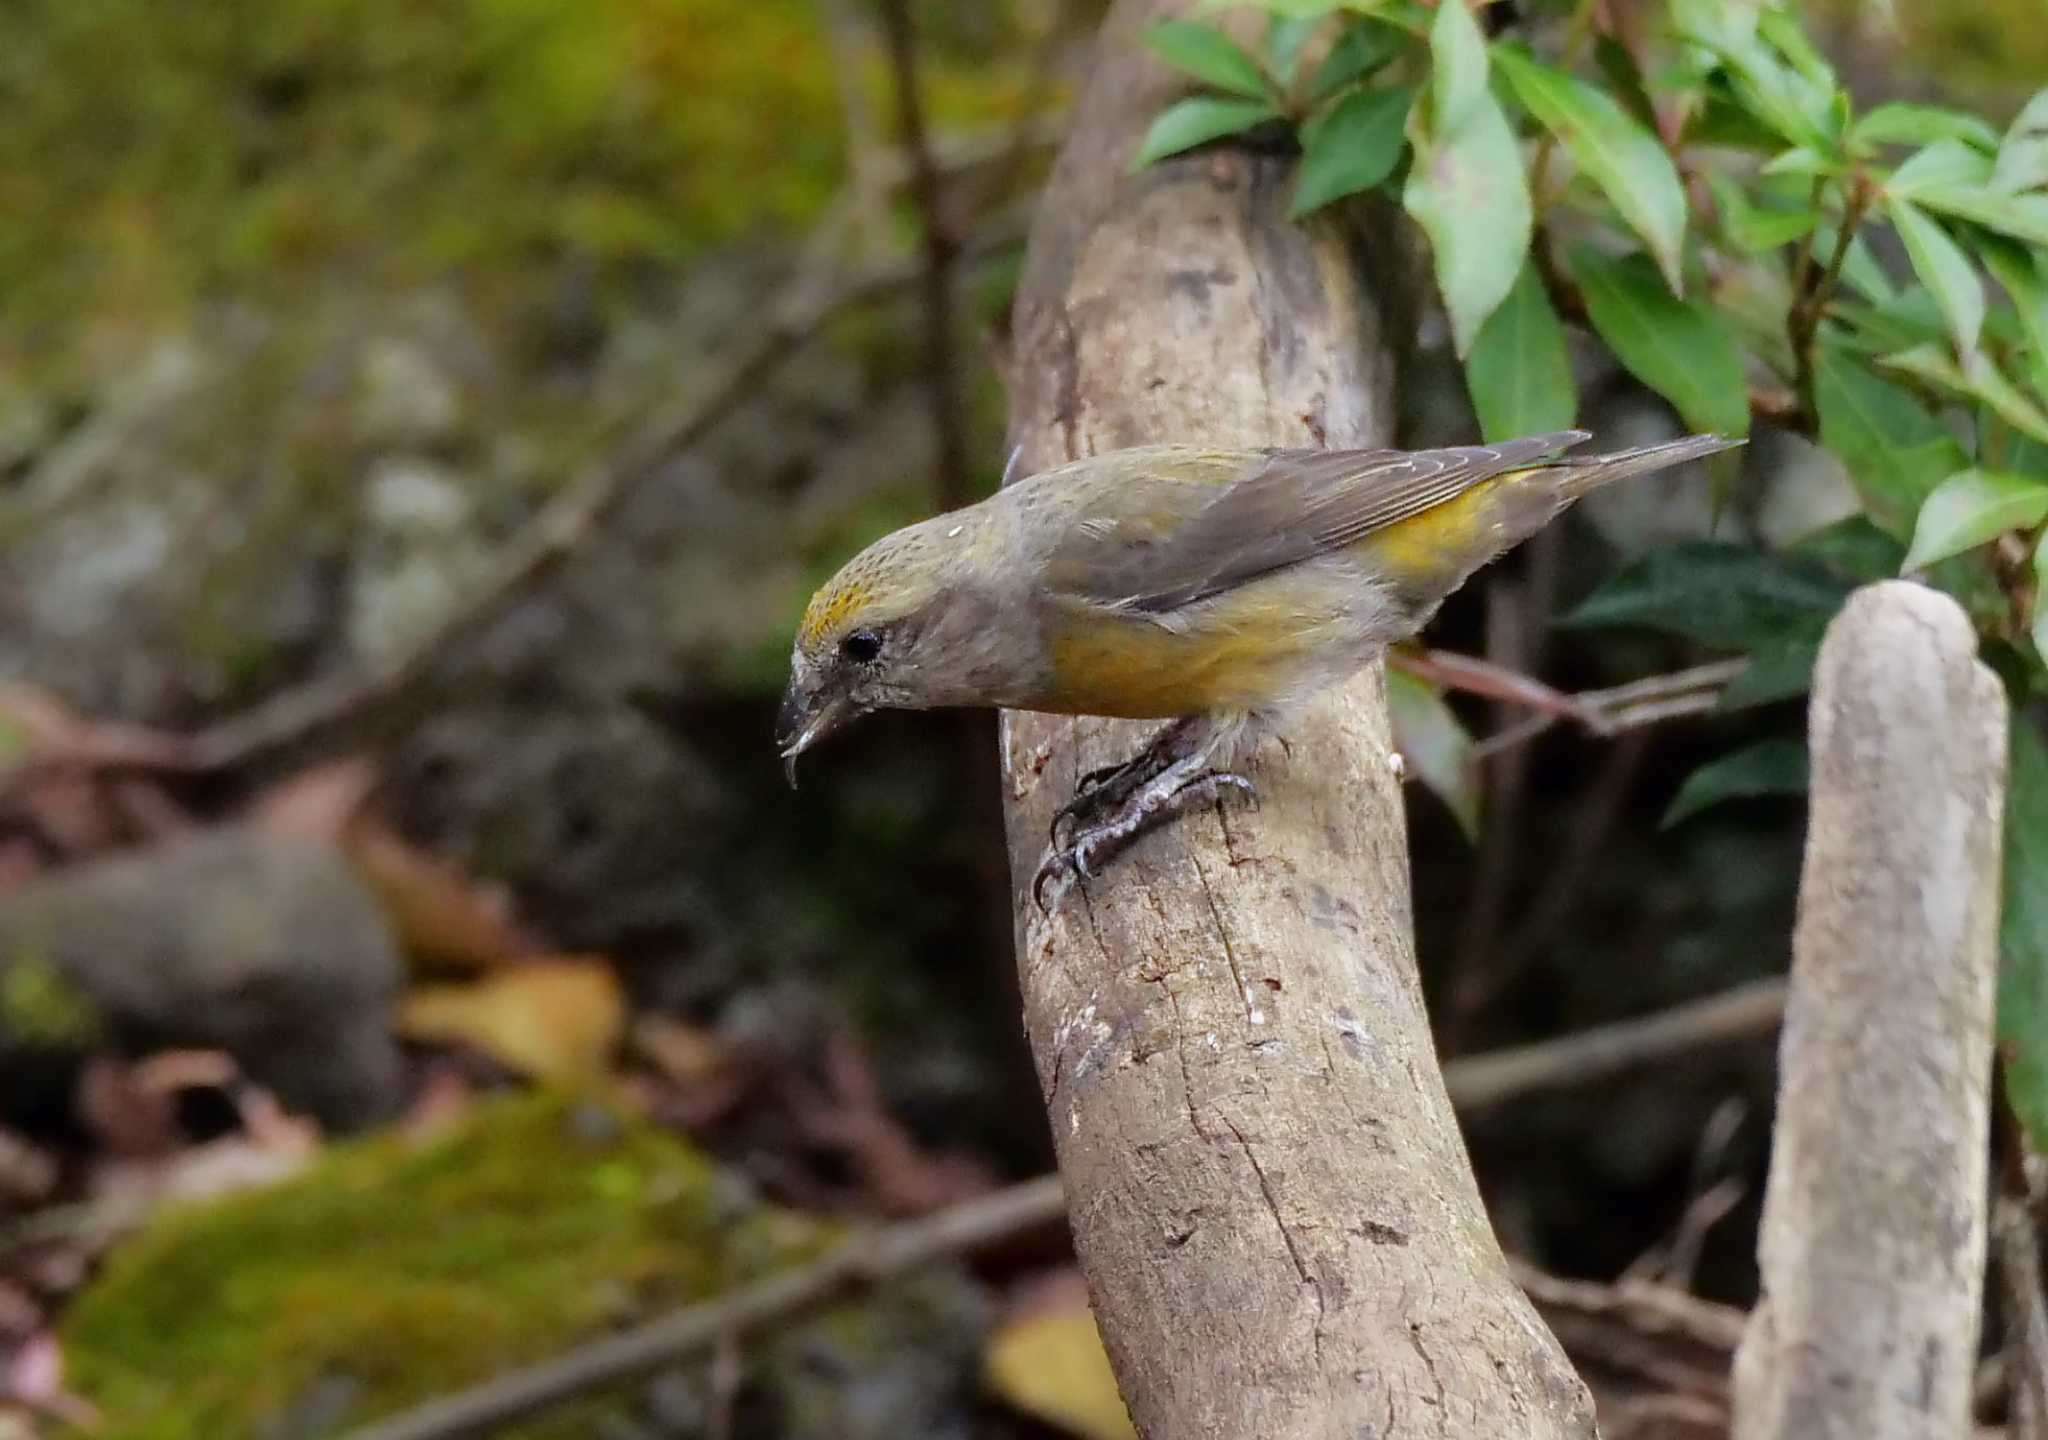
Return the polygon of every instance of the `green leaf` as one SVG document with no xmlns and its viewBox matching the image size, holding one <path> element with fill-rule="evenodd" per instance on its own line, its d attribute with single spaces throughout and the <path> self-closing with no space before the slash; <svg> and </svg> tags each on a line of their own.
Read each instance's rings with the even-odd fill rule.
<svg viewBox="0 0 2048 1440">
<path fill-rule="evenodd" d="M 1906 550 L 1900 540 L 1862 515 L 1853 515 L 1824 526 L 1800 538 L 1788 547 L 1788 552 L 1812 558 L 1859 585 L 1896 577 Z"/>
<path fill-rule="evenodd" d="M 1808 760 L 1804 743 L 1796 740 L 1768 738 L 1701 766 L 1686 779 L 1659 824 L 1666 829 L 1712 806 L 1729 799 L 1804 794 L 1808 784 Z"/>
<path fill-rule="evenodd" d="M 2001 143 L 1991 182 L 1992 188 L 2007 193 L 2015 193 L 2048 185 L 2048 88 L 2033 97 L 2017 116 Z"/>
<path fill-rule="evenodd" d="M 1322 15 L 1312 13 L 1289 16 L 1276 13 L 1269 17 L 1265 39 L 1265 54 L 1273 75 L 1283 83 L 1292 75 L 1302 46 L 1323 21 Z"/>
<path fill-rule="evenodd" d="M 1974 245 L 1985 266 L 2011 299 L 2029 350 L 2029 373 L 2037 393 L 2048 399 L 2048 278 L 2044 278 L 2040 256 L 2003 239 L 1979 234 Z"/>
<path fill-rule="evenodd" d="M 2016 707 L 2012 718 L 2005 811 L 1997 1025 L 1999 1045 L 2005 1061 L 2008 1096 L 2035 1149 L 2048 1149 L 2048 751 L 2028 714 Z"/>
<path fill-rule="evenodd" d="M 1925 192 L 1957 187 L 1977 187 L 1987 183 L 1992 172 L 1992 160 L 1982 152 L 1956 140 L 1940 140 L 1925 147 L 1903 162 L 1884 183 L 1884 193 L 1890 199 L 1913 200 Z"/>
<path fill-rule="evenodd" d="M 1576 397 L 1563 331 L 1532 258 L 1525 261 L 1508 296 L 1483 325 L 1465 364 L 1466 383 L 1487 442 L 1571 428 L 1575 417 Z"/>
<path fill-rule="evenodd" d="M 1401 53 L 1408 43 L 1408 38 L 1397 29 L 1370 19 L 1362 19 L 1348 28 L 1330 49 L 1309 87 L 1308 98 L 1311 104 L 1318 103 L 1345 86 L 1370 77 Z"/>
<path fill-rule="evenodd" d="M 1608 91 L 1617 98 L 1633 119 L 1653 131 L 1657 128 L 1657 117 L 1636 61 L 1628 48 L 1606 33 L 1595 37 L 1594 48 L 1595 63 L 1608 84 Z"/>
<path fill-rule="evenodd" d="M 2037 655 L 2048 661 L 2048 535 L 2044 535 L 2033 551 L 2033 566 L 2035 589 L 2032 605 L 2030 633 Z"/>
<path fill-rule="evenodd" d="M 1153 121 L 1131 165 L 1134 171 L 1169 156 L 1221 137 L 1241 132 L 1278 117 L 1279 111 L 1265 102 L 1196 95 L 1173 104 Z"/>
<path fill-rule="evenodd" d="M 2012 530 L 2031 528 L 2048 518 L 2048 483 L 2018 475 L 1972 469 L 1950 476 L 1932 491 L 1921 508 L 1909 551 L 1901 565 L 1901 573 L 1919 569 L 1978 546 Z"/>
<path fill-rule="evenodd" d="M 1144 31 L 1144 42 L 1160 57 L 1175 68 L 1214 87 L 1243 97 L 1270 98 L 1274 87 L 1255 60 L 1220 30 L 1189 20 L 1171 19 L 1158 22 Z"/>
<path fill-rule="evenodd" d="M 1891 102 L 1875 107 L 1853 126 L 1848 137 L 1851 148 L 1868 148 L 1886 144 L 1923 145 L 1942 140 L 1956 140 L 1989 151 L 1998 147 L 1998 132 L 1978 117 L 1942 107 L 1906 102 Z"/>
<path fill-rule="evenodd" d="M 1832 316 L 1851 328 L 1841 339 L 1854 341 L 1859 348 L 1877 354 L 1930 343 L 1946 353 L 1949 339 L 1945 318 L 1931 293 L 1918 285 L 1881 304 L 1870 306 L 1851 301 L 1837 301 L 1832 307 Z"/>
<path fill-rule="evenodd" d="M 1829 163 L 1834 151 L 1833 119 L 1836 87 L 1832 79 L 1820 80 L 1827 68 L 1794 28 L 1779 30 L 1760 24 L 1771 13 L 1723 0 L 1674 0 L 1671 9 L 1673 24 L 1682 37 L 1713 52 L 1728 69 L 1737 100 L 1790 144 L 1809 148 Z M 1786 65 L 1763 39 L 1779 42 L 1791 39 L 1796 47 L 1793 65 Z"/>
<path fill-rule="evenodd" d="M 1450 319 L 1457 354 L 1468 355 L 1481 325 L 1508 294 L 1529 250 L 1533 216 L 1521 154 L 1504 114 L 1490 93 L 1482 92 L 1462 128 L 1446 135 L 1432 116 L 1418 124 L 1425 106 L 1411 110 L 1410 131 L 1416 154 L 1402 195 L 1405 208 L 1430 237 L 1436 279 Z M 1440 9 L 1455 12 L 1463 7 L 1452 3 Z"/>
<path fill-rule="evenodd" d="M 2048 417 L 2023 394 L 1986 355 L 1979 353 L 1966 370 L 1939 346 L 1925 345 L 1882 357 L 1879 363 L 1922 379 L 1961 398 L 1978 400 L 1988 405 L 2005 422 L 2037 442 L 2048 443 Z"/>
<path fill-rule="evenodd" d="M 1789 11 L 1767 5 L 1759 11 L 1757 19 L 1758 35 L 1792 63 L 1794 69 L 1816 93 L 1830 95 L 1840 88 L 1833 68 L 1805 34 L 1798 19 Z"/>
<path fill-rule="evenodd" d="M 1596 182 L 1631 228 L 1643 239 L 1673 293 L 1682 292 L 1680 262 L 1687 203 L 1676 170 L 1657 136 L 1634 120 L 1609 96 L 1564 72 L 1541 63 L 1514 47 L 1495 47 L 1494 61 L 1528 111 L 1560 140 L 1580 171 Z"/>
<path fill-rule="evenodd" d="M 1946 477 L 1968 466 L 1968 460 L 1954 436 L 1907 390 L 1876 375 L 1863 362 L 1839 346 L 1823 345 L 1817 354 L 1814 387 L 1823 445 L 1843 461 L 1873 520 L 1902 539 L 1908 536 L 1925 497 Z"/>
<path fill-rule="evenodd" d="M 1493 105 L 1488 86 L 1488 50 L 1476 20 L 1466 4 L 1439 4 L 1429 35 L 1432 69 L 1430 96 L 1432 126 L 1439 135 L 1454 135 L 1473 119 L 1483 105 Z"/>
<path fill-rule="evenodd" d="M 1574 627 L 1618 625 L 1644 626 L 1715 648 L 1746 652 L 1770 645 L 1790 632 L 1804 633 L 1816 620 L 1825 625 L 1855 586 L 1811 557 L 1788 553 L 1773 553 L 1730 542 L 1691 541 L 1649 552 L 1628 565 L 1559 622 Z"/>
<path fill-rule="evenodd" d="M 1797 624 L 1770 640 L 1755 647 L 1748 656 L 1749 663 L 1724 689 L 1715 708 L 1723 714 L 1795 697 L 1808 691 L 1829 617 L 1814 616 L 1810 621 Z"/>
<path fill-rule="evenodd" d="M 1410 773 L 1444 802 L 1469 840 L 1478 838 L 1481 796 L 1471 738 L 1441 694 L 1411 674 L 1389 666 L 1386 672 L 1387 700 L 1395 743 Z"/>
<path fill-rule="evenodd" d="M 1290 209 L 1292 218 L 1299 218 L 1335 200 L 1378 185 L 1394 172 L 1405 146 L 1405 123 L 1414 99 L 1414 90 L 1403 88 L 1364 88 L 1353 91 L 1302 127 L 1300 140 L 1304 152 Z"/>
<path fill-rule="evenodd" d="M 1774 250 L 1811 234 L 1820 223 L 1820 213 L 1810 205 L 1784 209 L 1766 208 L 1753 204 L 1734 182 L 1718 172 L 1710 172 L 1708 178 L 1725 232 L 1737 247 L 1752 252 Z"/>
<path fill-rule="evenodd" d="M 1646 256 L 1612 258 L 1585 244 L 1571 250 L 1571 269 L 1580 286 L 1593 327 L 1635 378 L 1667 398 L 1693 428 L 1731 435 L 1747 434 L 1750 417 L 1742 361 L 1733 339 L 1719 315 L 1703 305 L 1678 299 L 1665 288 Z"/>
<path fill-rule="evenodd" d="M 1811 147 L 1801 146 L 1784 151 L 1763 166 L 1759 173 L 1765 176 L 1799 175 L 1804 176 L 1829 176 L 1841 173 L 1846 167 L 1842 162 Z"/>
<path fill-rule="evenodd" d="M 1985 298 L 1981 282 L 1960 246 L 1936 223 L 1909 201 L 1889 200 L 1885 210 L 1902 238 L 1915 271 L 1940 305 L 1959 354 L 1967 360 L 1977 349 L 1985 315 Z"/>
<path fill-rule="evenodd" d="M 1919 189 L 1912 198 L 1923 208 L 1965 219 L 2038 246 L 2048 246 L 2048 193 L 2007 194 L 1986 186 L 1932 185 Z"/>
</svg>

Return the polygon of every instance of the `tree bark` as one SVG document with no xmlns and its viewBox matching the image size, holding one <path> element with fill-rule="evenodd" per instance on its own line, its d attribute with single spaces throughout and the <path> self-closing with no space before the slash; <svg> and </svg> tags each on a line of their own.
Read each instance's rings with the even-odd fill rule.
<svg viewBox="0 0 2048 1440">
<path fill-rule="evenodd" d="M 1137 1426 L 1151 1440 L 1393 1436 L 1592 1436 L 1590 1395 L 1511 1278 L 1482 1206 L 1434 1053 L 1414 960 L 1402 803 L 1377 669 L 1330 697 L 1258 766 L 1259 809 L 1193 817 L 1142 842 L 1047 919 L 1029 894 L 1052 814 L 1085 770 L 1132 754 L 1148 726 L 1007 713 L 1002 748 L 1025 1014 L 1101 1330 Z M 1182 6 L 1122 0 L 1105 25 L 1099 55 L 1033 230 L 1012 331 L 1012 433 L 1025 475 L 1083 455 L 1150 440 L 1341 447 L 1392 443 L 1392 364 L 1358 255 L 1336 224 L 1293 225 L 1285 217 L 1291 161 L 1225 148 L 1128 174 L 1136 139 L 1177 87 L 1139 44 L 1143 25 Z"/>
<path fill-rule="evenodd" d="M 1902 581 L 1862 589 L 1828 628 L 1811 703 L 1812 797 L 1781 1061 L 1778 1114 L 1759 1245 L 1763 1295 L 1737 1354 L 1735 1376 L 1737 1440 L 1924 1440 L 1969 1434 L 1985 1265 L 1989 1101 L 2007 710 L 1999 680 L 1975 659 L 1975 633 L 1949 597 Z"/>
</svg>

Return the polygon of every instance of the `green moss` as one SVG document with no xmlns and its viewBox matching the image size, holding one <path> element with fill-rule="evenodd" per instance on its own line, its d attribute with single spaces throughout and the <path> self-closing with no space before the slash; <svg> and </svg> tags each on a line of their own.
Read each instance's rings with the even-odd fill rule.
<svg viewBox="0 0 2048 1440">
<path fill-rule="evenodd" d="M 475 300 L 514 313 L 531 305 L 565 257 L 624 280 L 648 262 L 673 262 L 742 235 L 808 221 L 844 175 L 841 106 L 824 28 L 812 0 L 268 0 L 224 0 L 195 8 L 142 0 L 18 0 L 0 54 L 0 215 L 0 369 L 51 366 L 51 354 L 120 355 L 121 341 L 180 318 L 193 301 L 226 292 L 291 301 L 322 285 L 359 294 L 461 273 Z M 973 60 L 939 50 L 925 73 L 933 115 L 941 126 L 988 125 L 1012 118 L 1024 89 L 1022 47 L 986 37 Z M 992 52 L 1014 57 L 1001 69 L 977 62 Z"/>
<path fill-rule="evenodd" d="M 66 1049 L 86 1048 L 103 1037 L 104 1019 L 89 997 L 56 969 L 35 945 L 16 940 L 13 954 L 0 957 L 0 1036 L 27 1046 Z"/>
<path fill-rule="evenodd" d="M 578 1338 L 723 1289 L 759 1271 L 815 1252 L 830 1232 L 784 1214 L 741 1210 L 723 1192 L 714 1167 L 678 1139 L 596 1103 L 546 1095 L 486 1103 L 453 1132 L 426 1142 L 393 1136 L 335 1149 L 304 1176 L 284 1185 L 169 1214 L 118 1254 L 66 1316 L 63 1339 L 74 1384 L 107 1414 L 103 1440 L 206 1440 L 256 1433 L 323 1382 L 360 1387 L 352 1423 L 560 1350 Z M 590 1434 L 590 1407 L 515 1432 L 524 1437 Z"/>
</svg>

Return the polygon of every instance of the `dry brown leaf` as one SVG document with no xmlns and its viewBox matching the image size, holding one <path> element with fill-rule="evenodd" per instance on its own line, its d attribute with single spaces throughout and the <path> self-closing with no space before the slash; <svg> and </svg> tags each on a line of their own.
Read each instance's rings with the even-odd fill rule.
<svg viewBox="0 0 2048 1440">
<path fill-rule="evenodd" d="M 516 966 L 472 984 L 423 986 L 414 990 L 402 1005 L 399 1032 L 416 1041 L 458 1043 L 474 1047 L 514 1069 L 538 1078 L 562 1081 L 587 1079 L 601 1072 L 621 1039 L 626 1013 L 625 997 L 611 966 L 595 957 L 554 957 Z"/>
<path fill-rule="evenodd" d="M 732 1057 L 715 1032 L 660 1014 L 645 1014 L 634 1021 L 629 1039 L 633 1052 L 658 1070 L 664 1078 L 681 1087 L 693 1088 L 718 1078 L 732 1063 Z"/>
<path fill-rule="evenodd" d="M 993 1333 L 984 1352 L 984 1374 L 989 1387 L 1011 1406 L 1082 1440 L 1136 1440 L 1137 1433 L 1120 1395 L 1078 1272 L 1067 1270 L 1038 1283 L 1031 1298 Z"/>
<path fill-rule="evenodd" d="M 538 945 L 512 919 L 504 895 L 482 885 L 456 867 L 417 848 L 384 823 L 364 816 L 349 827 L 343 845 L 353 866 L 377 896 L 403 947 L 418 969 L 426 972 L 479 973 L 534 953 Z"/>
<path fill-rule="evenodd" d="M 321 762 L 299 771 L 264 789 L 247 805 L 245 817 L 249 823 L 272 834 L 339 844 L 378 781 L 376 762 L 366 756 L 354 755 Z"/>
</svg>

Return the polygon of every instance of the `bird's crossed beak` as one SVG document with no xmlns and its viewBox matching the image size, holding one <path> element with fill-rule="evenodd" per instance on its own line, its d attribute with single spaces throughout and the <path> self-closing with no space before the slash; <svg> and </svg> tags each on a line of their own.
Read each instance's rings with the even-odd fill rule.
<svg viewBox="0 0 2048 1440">
<path fill-rule="evenodd" d="M 796 763 L 799 756 L 815 744 L 864 712 L 846 693 L 824 694 L 806 682 L 805 675 L 795 674 L 791 679 L 780 706 L 776 729 L 776 741 L 791 789 L 796 788 Z"/>
</svg>

